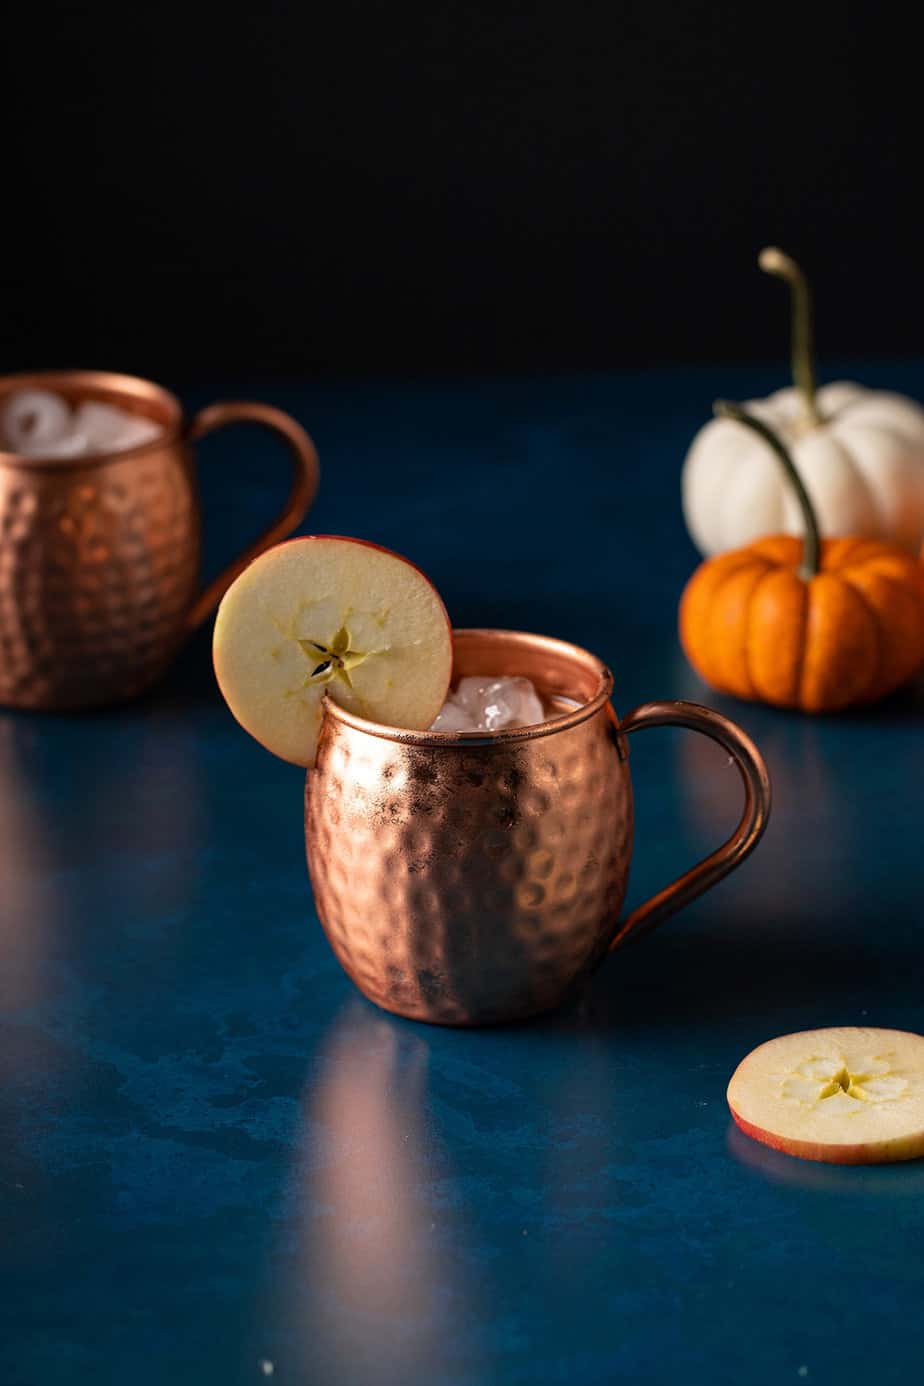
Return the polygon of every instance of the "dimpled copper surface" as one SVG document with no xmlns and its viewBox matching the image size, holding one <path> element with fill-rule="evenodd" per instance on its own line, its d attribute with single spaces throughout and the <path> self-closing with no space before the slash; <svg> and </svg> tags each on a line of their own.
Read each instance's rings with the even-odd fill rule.
<svg viewBox="0 0 924 1386">
<path fill-rule="evenodd" d="M 99 371 L 55 371 L 0 377 L 0 406 L 17 391 L 49 390 L 75 404 L 84 399 L 104 401 L 157 422 L 163 436 L 134 449 L 85 457 L 30 457 L 0 452 L 0 703 L 22 708 L 58 710 L 91 706 L 131 698 L 162 674 L 185 636 L 209 614 L 238 573 L 265 548 L 288 535 L 302 519 L 318 488 L 318 457 L 311 439 L 293 419 L 273 407 L 246 401 L 224 401 L 204 408 L 186 425 L 177 398 L 154 383 L 134 377 Z M 199 593 L 200 519 L 192 453 L 187 443 L 219 428 L 238 423 L 258 424 L 286 440 L 293 474 L 290 495 L 275 521 Z"/>
<path fill-rule="evenodd" d="M 607 952 L 624 893 L 632 848 L 632 798 L 627 764 L 620 756 L 605 699 L 587 716 L 584 709 L 538 735 L 502 733 L 488 740 L 372 734 L 334 708 L 325 719 L 316 766 L 306 780 L 306 835 L 308 859 L 319 914 L 338 960 L 362 991 L 378 1005 L 403 1015 L 444 1024 L 481 1024 L 524 1017 L 558 1005 Z M 525 672 L 546 693 L 585 699 L 600 691 L 606 670 L 588 654 L 571 666 L 558 643 L 504 632 L 456 632 L 456 674 Z"/>
<path fill-rule="evenodd" d="M 180 448 L 153 449 L 114 458 L 99 466 L 61 468 L 0 467 L 0 702 L 26 708 L 74 707 L 131 696 L 155 679 L 176 651 L 197 585 L 199 562 L 199 519 L 187 460 Z"/>
</svg>

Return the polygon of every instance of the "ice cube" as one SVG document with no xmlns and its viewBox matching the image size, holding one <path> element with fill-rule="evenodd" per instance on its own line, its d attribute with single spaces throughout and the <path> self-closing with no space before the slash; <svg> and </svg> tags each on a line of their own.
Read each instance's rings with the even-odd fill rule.
<svg viewBox="0 0 924 1386">
<path fill-rule="evenodd" d="M 77 408 L 75 418 L 76 425 L 85 434 L 90 452 L 107 452 L 128 449 L 153 440 L 161 433 L 161 429 L 154 421 L 105 402 L 94 400 L 85 400 Z"/>
<path fill-rule="evenodd" d="M 524 678 L 503 678 L 488 686 L 483 695 L 483 718 L 486 729 L 491 731 L 513 726 L 526 726 L 545 720 L 542 705 L 530 681 Z"/>
<path fill-rule="evenodd" d="M 84 400 L 78 406 L 75 415 L 75 423 L 86 435 L 89 446 L 94 449 L 105 450 L 117 444 L 116 440 L 123 431 L 126 423 L 126 414 L 124 410 L 104 402 L 93 400 Z"/>
<path fill-rule="evenodd" d="M 38 455 L 47 453 L 50 445 L 60 442 L 70 433 L 73 418 L 67 401 L 53 392 L 42 390 L 24 390 L 11 395 L 4 406 L 0 420 L 0 429 L 4 445 L 13 451 L 28 455 Z"/>
<path fill-rule="evenodd" d="M 431 727 L 431 731 L 452 732 L 459 731 L 466 732 L 479 730 L 478 726 L 467 711 L 451 698 L 444 705 Z"/>
<path fill-rule="evenodd" d="M 44 458 L 65 458 L 83 455 L 88 451 L 87 440 L 81 432 L 71 431 L 54 440 L 41 445 L 35 444 L 20 449 L 21 454 L 25 456 L 34 456 Z"/>
<path fill-rule="evenodd" d="M 481 707 L 481 696 L 484 689 L 495 680 L 476 676 L 461 679 L 451 694 L 452 699 L 475 716 L 480 715 Z"/>
<path fill-rule="evenodd" d="M 160 425 L 148 418 L 135 415 L 128 418 L 118 443 L 119 447 L 124 449 L 133 448 L 152 441 L 160 437 L 163 431 Z"/>
<path fill-rule="evenodd" d="M 543 706 L 531 682 L 523 677 L 502 677 L 470 676 L 459 681 L 453 697 L 474 721 L 478 729 L 494 731 L 509 727 L 532 725 L 545 719 Z"/>
</svg>

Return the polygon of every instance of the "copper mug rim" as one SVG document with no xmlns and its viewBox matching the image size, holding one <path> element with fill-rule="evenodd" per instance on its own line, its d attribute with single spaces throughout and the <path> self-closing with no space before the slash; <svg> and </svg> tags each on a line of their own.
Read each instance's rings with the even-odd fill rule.
<svg viewBox="0 0 924 1386">
<path fill-rule="evenodd" d="M 579 666 L 594 687 L 574 708 L 557 716 L 523 727 L 508 728 L 493 732 L 479 731 L 472 732 L 417 730 L 395 727 L 364 718 L 327 697 L 324 701 L 324 714 L 362 733 L 403 745 L 430 747 L 500 745 L 536 740 L 579 725 L 609 705 L 614 686 L 613 674 L 605 663 L 586 649 L 567 641 L 529 632 L 499 628 L 457 628 L 452 631 L 454 648 L 468 644 L 490 651 L 494 648 L 529 650 L 562 665 Z M 562 695 L 574 698 L 575 694 L 561 688 Z M 541 692 L 555 692 L 541 686 Z M 486 669 L 485 674 L 499 671 Z"/>
<path fill-rule="evenodd" d="M 144 413 L 163 428 L 157 437 L 133 446 L 61 457 L 38 454 L 28 455 L 0 448 L 0 464 L 28 468 L 83 468 L 102 465 L 129 456 L 166 448 L 178 441 L 182 433 L 183 411 L 178 398 L 165 387 L 143 377 L 111 371 L 61 368 L 0 375 L 0 398 L 20 389 L 48 389 L 69 398 L 75 395 L 107 397 L 113 401 L 129 398 L 157 407 L 156 412 Z"/>
</svg>

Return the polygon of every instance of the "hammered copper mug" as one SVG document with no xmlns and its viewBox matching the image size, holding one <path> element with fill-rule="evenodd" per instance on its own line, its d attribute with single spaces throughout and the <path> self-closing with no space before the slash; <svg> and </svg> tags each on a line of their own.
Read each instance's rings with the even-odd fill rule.
<svg viewBox="0 0 924 1386">
<path fill-rule="evenodd" d="M 156 439 L 122 451 L 54 458 L 0 452 L 0 704 L 29 709 L 74 709 L 127 699 L 142 691 L 163 673 L 186 636 L 207 617 L 238 573 L 263 550 L 292 532 L 309 508 L 319 485 L 318 458 L 312 441 L 299 424 L 280 410 L 254 402 L 215 403 L 186 420 L 176 397 L 151 381 L 107 372 L 61 370 L 0 378 L 0 408 L 7 396 L 25 389 L 51 390 L 71 401 L 100 400 L 154 420 L 163 430 Z M 200 513 L 192 444 L 215 429 L 239 422 L 257 423 L 279 434 L 287 443 L 294 475 L 290 493 L 278 520 L 203 590 L 199 591 Z"/>
<path fill-rule="evenodd" d="M 764 832 L 770 809 L 770 782 L 760 753 L 741 729 L 714 711 L 686 702 L 648 702 L 618 721 L 610 705 L 613 677 L 601 660 L 576 646 L 541 636 L 498 630 L 456 630 L 454 678 L 472 675 L 521 675 L 530 678 L 557 715 L 538 725 L 492 733 L 416 732 L 379 726 L 327 701 L 316 762 L 306 779 L 306 846 L 318 913 L 337 958 L 361 991 L 379 1006 L 407 1017 L 443 1024 L 478 1025 L 524 1018 L 559 1005 L 572 995 L 608 952 L 644 934 L 723 878 L 748 856 Z M 716 740 L 734 758 L 743 782 L 746 803 L 738 828 L 719 849 L 619 922 L 633 847 L 633 805 L 626 736 L 647 726 L 689 727 Z"/>
</svg>

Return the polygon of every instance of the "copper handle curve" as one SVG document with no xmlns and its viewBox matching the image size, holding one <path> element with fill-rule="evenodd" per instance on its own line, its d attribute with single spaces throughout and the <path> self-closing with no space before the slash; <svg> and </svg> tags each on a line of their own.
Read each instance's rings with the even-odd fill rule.
<svg viewBox="0 0 924 1386">
<path fill-rule="evenodd" d="M 187 617 L 187 627 L 190 631 L 198 627 L 218 603 L 230 585 L 249 563 L 273 544 L 287 537 L 303 519 L 317 493 L 320 473 L 317 451 L 310 436 L 290 415 L 269 405 L 246 401 L 216 402 L 199 411 L 190 422 L 186 437 L 192 443 L 218 428 L 237 423 L 257 423 L 281 435 L 289 445 L 293 477 L 292 486 L 284 508 L 278 517 L 253 543 L 206 586 L 196 599 Z"/>
<path fill-rule="evenodd" d="M 618 736 L 649 727 L 678 726 L 700 732 L 718 743 L 733 757 L 741 776 L 745 793 L 745 804 L 740 822 L 731 837 L 720 847 L 679 878 L 632 911 L 618 928 L 610 945 L 610 951 L 650 932 L 674 913 L 715 885 L 744 861 L 758 843 L 767 825 L 771 807 L 771 787 L 766 765 L 755 745 L 740 727 L 717 712 L 696 704 L 678 701 L 644 703 L 617 722 Z"/>
</svg>

